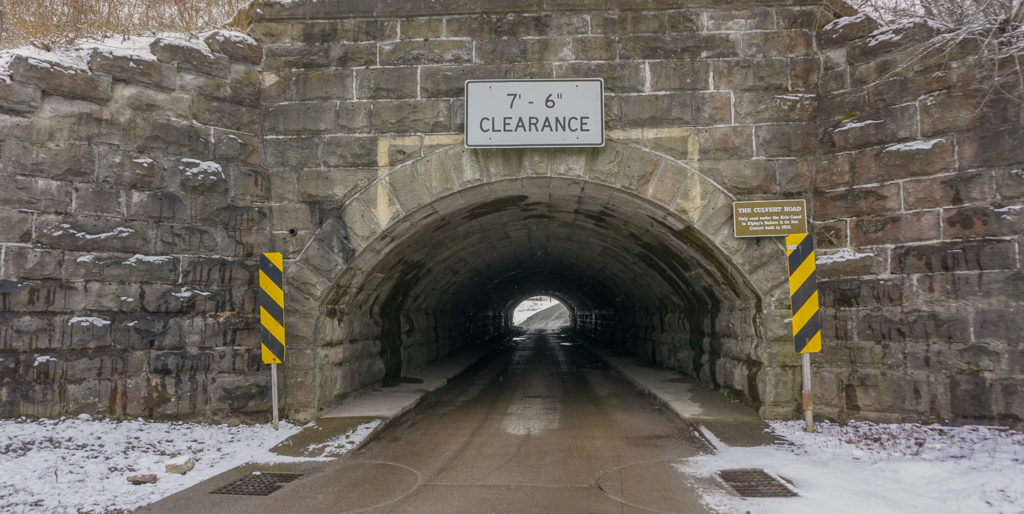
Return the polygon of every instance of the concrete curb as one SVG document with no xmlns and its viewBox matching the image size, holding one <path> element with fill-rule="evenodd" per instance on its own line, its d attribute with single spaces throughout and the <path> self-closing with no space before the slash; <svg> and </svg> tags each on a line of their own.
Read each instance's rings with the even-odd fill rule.
<svg viewBox="0 0 1024 514">
<path fill-rule="evenodd" d="M 615 355 L 606 349 L 584 345 L 610 365 L 616 372 L 642 390 L 654 397 L 676 416 L 702 433 L 702 429 L 709 432 L 722 443 L 731 446 L 749 447 L 775 443 L 779 440 L 766 431 L 768 427 L 752 407 L 731 402 L 718 392 L 704 387 L 691 378 L 671 370 L 639 365 L 635 358 Z M 712 447 L 718 446 L 711 438 L 705 437 Z"/>
<path fill-rule="evenodd" d="M 322 411 L 319 417 L 328 419 L 343 418 L 380 419 L 381 423 L 351 451 L 355 451 L 374 439 L 380 433 L 400 417 L 413 409 L 429 394 L 448 384 L 452 379 L 461 374 L 491 352 L 493 348 L 487 347 L 459 354 L 427 365 L 413 372 L 414 377 L 423 379 L 423 383 L 403 383 L 397 386 L 385 388 L 381 387 L 348 399 L 337 405 Z"/>
</svg>

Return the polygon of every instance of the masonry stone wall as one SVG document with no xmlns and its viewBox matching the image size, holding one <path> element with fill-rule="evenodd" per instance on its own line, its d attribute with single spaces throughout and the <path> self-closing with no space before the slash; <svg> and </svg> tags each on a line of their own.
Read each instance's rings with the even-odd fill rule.
<svg viewBox="0 0 1024 514">
<path fill-rule="evenodd" d="M 1021 270 L 1021 237 L 1024 226 L 1024 144 L 1024 104 L 994 89 L 986 68 L 978 65 L 969 44 L 924 52 L 936 29 L 922 23 L 882 31 L 865 16 L 854 16 L 826 27 L 819 35 L 822 55 L 819 164 L 815 173 L 812 198 L 819 255 L 826 349 L 820 356 L 817 405 L 831 416 L 897 420 L 995 420 L 1016 425 L 1024 411 L 1022 363 L 1024 275 Z"/>
<path fill-rule="evenodd" d="M 36 52 L 12 58 L 9 78 L 0 80 L 0 329 L 0 416 L 55 416 L 85 412 L 116 416 L 201 417 L 230 412 L 240 416 L 268 410 L 268 375 L 260 365 L 254 337 L 254 255 L 273 246 L 268 208 L 269 179 L 261 169 L 259 73 L 262 51 L 256 42 L 239 34 L 213 32 L 201 42 L 159 38 L 140 51 L 98 47 L 75 56 Z"/>
<path fill-rule="evenodd" d="M 654 176 L 693 176 L 715 188 L 717 213 L 700 219 L 725 220 L 728 200 L 808 198 L 818 248 L 825 350 L 815 357 L 818 412 L 840 418 L 1016 421 L 1024 412 L 1020 394 L 1022 195 L 1021 107 L 1009 99 L 984 94 L 976 65 L 964 49 L 907 62 L 934 31 L 918 24 L 879 33 L 871 21 L 839 6 L 815 1 L 561 0 L 393 2 L 325 0 L 257 3 L 248 37 L 215 31 L 201 42 L 159 38 L 142 53 L 96 49 L 70 61 L 48 54 L 14 57 L 10 79 L 0 86 L 0 416 L 52 416 L 86 411 L 117 416 L 206 417 L 263 415 L 269 407 L 268 372 L 260 363 L 256 338 L 255 257 L 263 251 L 282 251 L 288 268 L 288 365 L 284 367 L 284 405 L 292 417 L 306 419 L 331 402 L 381 382 L 381 324 L 356 322 L 338 303 L 348 291 L 336 288 L 337 271 L 356 261 L 379 231 L 408 213 L 382 185 L 399 168 L 430 170 L 462 158 L 455 168 L 537 168 L 553 176 L 583 160 L 591 170 L 605 158 L 623 165 L 622 175 L 593 179 L 628 191 L 649 184 L 643 195 L 670 208 L 679 198 L 666 198 Z M 785 320 L 789 317 L 781 272 L 759 261 L 782 247 L 722 241 L 707 253 L 731 255 L 754 299 L 735 306 L 750 325 L 740 327 L 728 317 L 697 321 L 667 311 L 641 310 L 615 320 L 640 330 L 608 339 L 638 338 L 634 352 L 696 376 L 780 417 L 797 412 L 799 379 Z M 571 153 L 461 151 L 465 79 L 600 77 L 605 79 L 608 149 Z M 407 337 L 410 363 L 438 357 L 458 345 L 429 336 L 463 329 L 416 311 L 407 320 L 431 329 Z M 579 312 L 580 328 L 609 327 L 606 312 Z M 493 328 L 501 313 L 489 312 L 470 332 Z M 687 334 L 699 326 L 704 335 L 692 345 Z"/>
</svg>

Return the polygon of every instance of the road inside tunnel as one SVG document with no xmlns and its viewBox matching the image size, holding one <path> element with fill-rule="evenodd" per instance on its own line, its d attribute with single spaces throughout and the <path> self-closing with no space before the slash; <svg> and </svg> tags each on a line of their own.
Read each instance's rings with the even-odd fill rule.
<svg viewBox="0 0 1024 514">
<path fill-rule="evenodd" d="M 322 314 L 338 328 L 321 332 L 322 366 L 320 395 L 326 405 L 355 389 L 400 383 L 419 367 L 473 344 L 493 344 L 516 332 L 512 311 L 524 300 L 537 295 L 552 296 L 568 308 L 568 331 L 601 346 L 620 347 L 648 362 L 685 373 L 710 386 L 728 389 L 756 407 L 759 401 L 761 299 L 740 270 L 687 219 L 639 195 L 590 181 L 551 177 L 534 177 L 500 181 L 468 187 L 403 215 L 352 260 L 323 302 Z M 365 359 L 361 373 L 330 371 L 352 366 L 353 356 Z M 392 183 L 392 194 L 405 190 Z"/>
</svg>

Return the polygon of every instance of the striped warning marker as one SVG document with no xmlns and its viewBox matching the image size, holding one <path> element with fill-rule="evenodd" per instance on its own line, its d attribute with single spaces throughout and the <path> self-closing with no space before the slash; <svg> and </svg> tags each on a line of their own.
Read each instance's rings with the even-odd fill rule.
<svg viewBox="0 0 1024 514">
<path fill-rule="evenodd" d="M 259 264 L 259 300 L 261 325 L 260 338 L 262 349 L 262 359 L 265 364 L 279 364 L 284 362 L 285 353 L 284 306 L 283 281 L 283 259 L 281 253 L 266 253 L 261 256 Z"/>
<path fill-rule="evenodd" d="M 814 353 L 821 351 L 821 325 L 819 309 L 819 301 L 815 275 L 815 256 L 812 236 L 806 232 L 786 235 L 789 275 L 789 281 L 793 315 L 792 322 L 796 353 Z"/>
</svg>

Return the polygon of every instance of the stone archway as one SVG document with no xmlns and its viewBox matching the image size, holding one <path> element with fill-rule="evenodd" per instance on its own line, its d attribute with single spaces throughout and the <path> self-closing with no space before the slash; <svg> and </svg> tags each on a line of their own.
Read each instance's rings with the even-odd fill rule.
<svg viewBox="0 0 1024 514">
<path fill-rule="evenodd" d="M 636 146 L 610 141 L 604 148 L 581 150 L 473 150 L 453 145 L 389 170 L 353 197 L 322 226 L 295 261 L 288 262 L 289 350 L 292 361 L 285 380 L 287 409 L 292 418 L 307 419 L 346 394 L 366 388 L 457 349 L 462 341 L 487 339 L 507 326 L 502 311 L 521 288 L 515 272 L 529 271 L 550 287 L 574 298 L 574 328 L 601 344 L 629 342 L 631 350 L 663 366 L 676 368 L 714 386 L 725 388 L 760 408 L 764 416 L 789 415 L 797 405 L 797 379 L 785 321 L 789 317 L 783 245 L 771 239 L 735 239 L 731 232 L 731 194 L 686 164 Z"/>
</svg>

